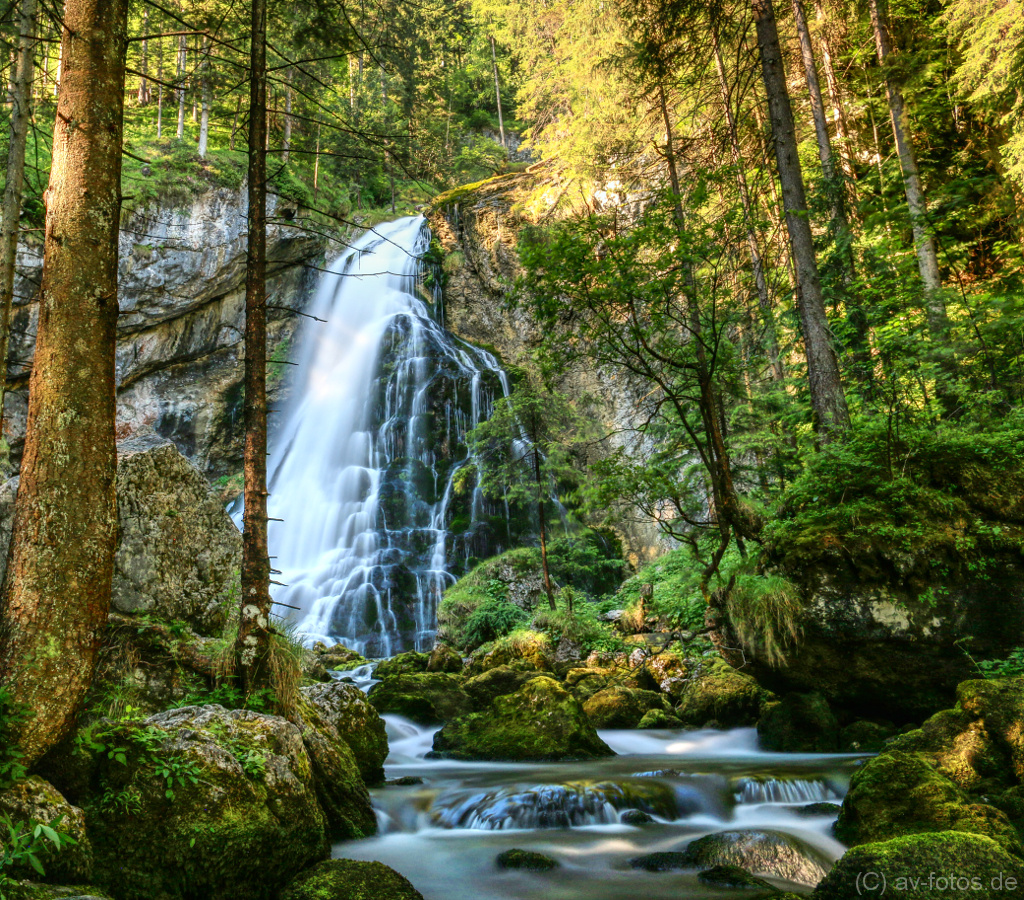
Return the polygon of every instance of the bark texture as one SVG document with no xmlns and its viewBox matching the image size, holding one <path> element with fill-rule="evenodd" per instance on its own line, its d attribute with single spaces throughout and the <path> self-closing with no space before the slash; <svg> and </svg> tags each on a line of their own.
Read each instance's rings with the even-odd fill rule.
<svg viewBox="0 0 1024 900">
<path fill-rule="evenodd" d="M 796 296 L 807 361 L 809 386 L 816 429 L 823 444 L 829 442 L 848 428 L 850 420 L 832 336 L 827 319 L 798 153 L 793 116 L 783 65 L 774 10 L 771 0 L 753 0 L 752 4 L 762 65 L 762 72 L 768 103 L 771 130 L 775 151 L 787 227 L 796 270 Z"/>
<path fill-rule="evenodd" d="M 115 473 L 115 343 L 118 312 L 117 274 L 123 108 L 128 0 L 67 0 L 64 23 L 60 90 L 47 201 L 46 240 L 35 358 L 31 376 L 27 430 L 0 624 L 0 679 L 36 714 L 23 727 L 18 739 L 30 764 L 67 733 L 91 679 L 110 603 L 116 535 Z"/>
<path fill-rule="evenodd" d="M 247 694 L 269 685 L 270 607 L 266 471 L 267 439 L 266 366 L 266 141 L 267 137 L 266 42 L 266 0 L 252 0 L 252 38 L 250 60 L 250 88 L 248 193 L 248 250 L 246 283 L 244 449 L 244 508 L 243 559 L 241 575 L 242 607 L 236 647 L 237 671 L 242 688 Z"/>
</svg>

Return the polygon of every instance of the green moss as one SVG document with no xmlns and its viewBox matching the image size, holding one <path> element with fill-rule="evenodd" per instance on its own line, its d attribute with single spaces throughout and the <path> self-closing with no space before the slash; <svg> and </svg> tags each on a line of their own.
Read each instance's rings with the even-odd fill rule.
<svg viewBox="0 0 1024 900">
<path fill-rule="evenodd" d="M 558 861 L 543 854 L 532 851 L 513 848 L 502 852 L 496 858 L 497 868 L 532 871 L 549 871 L 559 867 Z"/>
<path fill-rule="evenodd" d="M 684 686 L 675 712 L 686 725 L 701 727 L 715 722 L 718 727 L 736 727 L 752 725 L 759 717 L 764 696 L 762 690 L 754 679 L 735 670 L 718 657 L 711 657 L 703 661 L 695 674 Z"/>
<path fill-rule="evenodd" d="M 446 721 L 468 712 L 472 707 L 471 699 L 462 691 L 462 676 L 438 672 L 393 676 L 373 687 L 369 695 L 370 702 L 380 714 L 390 713 L 400 715 L 422 724 L 434 724 Z"/>
<path fill-rule="evenodd" d="M 380 862 L 331 859 L 319 863 L 300 875 L 281 892 L 279 900 L 385 900 L 423 900 L 422 896 L 404 876 Z"/>
</svg>

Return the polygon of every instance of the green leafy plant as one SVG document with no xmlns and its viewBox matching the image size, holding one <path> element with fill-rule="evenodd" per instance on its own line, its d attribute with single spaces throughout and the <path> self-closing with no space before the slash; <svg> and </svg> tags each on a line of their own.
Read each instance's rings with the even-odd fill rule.
<svg viewBox="0 0 1024 900">
<path fill-rule="evenodd" d="M 4 835 L 0 841 L 0 900 L 7 900 L 5 889 L 14 883 L 13 872 L 30 868 L 40 876 L 45 876 L 45 869 L 41 858 L 44 850 L 51 846 L 58 851 L 67 846 L 76 844 L 75 838 L 59 830 L 61 815 L 49 825 L 32 819 L 26 823 L 15 822 L 7 813 L 0 813 L 0 834 Z"/>
<path fill-rule="evenodd" d="M 1016 647 L 1005 658 L 998 660 L 986 660 L 976 661 L 976 665 L 985 678 L 990 679 L 1016 677 L 1024 675 L 1024 647 Z"/>
<path fill-rule="evenodd" d="M 27 771 L 22 763 L 22 753 L 14 737 L 18 727 L 32 716 L 29 710 L 15 701 L 8 688 L 0 686 L 0 792 L 25 777 Z"/>
</svg>

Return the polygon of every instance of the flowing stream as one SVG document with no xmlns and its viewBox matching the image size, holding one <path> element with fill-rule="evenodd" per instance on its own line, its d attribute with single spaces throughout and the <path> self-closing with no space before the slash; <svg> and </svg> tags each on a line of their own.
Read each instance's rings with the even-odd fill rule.
<svg viewBox="0 0 1024 900">
<path fill-rule="evenodd" d="M 762 852 L 755 849 L 745 859 L 756 872 L 759 861 L 790 873 L 793 879 L 762 876 L 780 887 L 805 894 L 845 849 L 830 835 L 838 807 L 844 795 L 858 757 L 768 753 L 758 749 L 755 729 L 724 731 L 601 731 L 601 736 L 617 755 L 605 760 L 540 764 L 464 762 L 428 758 L 434 731 L 396 716 L 386 716 L 390 750 L 385 773 L 392 783 L 372 791 L 381 831 L 377 837 L 335 845 L 335 857 L 381 861 L 405 875 L 428 900 L 659 900 L 750 895 L 750 890 L 710 887 L 699 882 L 697 868 L 658 872 L 635 869 L 629 861 L 645 854 L 683 849 L 691 840 L 713 832 L 740 831 L 767 835 Z M 537 851 L 557 860 L 559 867 L 547 872 L 503 871 L 495 864 L 498 853 L 513 848 Z M 368 688 L 369 666 L 347 674 Z M 646 824 L 629 824 L 636 811 L 651 817 Z"/>
<path fill-rule="evenodd" d="M 465 433 L 490 413 L 494 398 L 509 393 L 505 376 L 493 355 L 456 339 L 440 325 L 440 291 L 427 286 L 420 260 L 430 241 L 422 217 L 409 217 L 370 230 L 330 264 L 307 314 L 325 322 L 305 321 L 296 362 L 298 374 L 282 424 L 273 441 L 269 463 L 270 517 L 270 546 L 279 583 L 273 598 L 308 640 L 339 641 L 368 656 L 383 657 L 408 649 L 430 649 L 436 628 L 436 606 L 444 589 L 476 558 L 504 550 L 511 536 L 504 509 L 492 509 L 475 487 L 456 484 L 456 475 L 470 460 Z"/>
</svg>

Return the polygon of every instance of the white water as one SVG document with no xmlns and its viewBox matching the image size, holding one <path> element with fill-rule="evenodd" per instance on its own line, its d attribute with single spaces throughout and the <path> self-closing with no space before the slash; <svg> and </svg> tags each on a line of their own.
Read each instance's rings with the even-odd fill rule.
<svg viewBox="0 0 1024 900">
<path fill-rule="evenodd" d="M 367 233 L 329 265 L 309 313 L 327 324 L 304 320 L 292 399 L 272 447 L 269 463 L 270 517 L 270 547 L 277 580 L 287 586 L 275 588 L 276 611 L 295 622 L 306 641 L 341 641 L 351 648 L 373 656 L 388 656 L 405 649 L 430 647 L 436 627 L 436 607 L 444 588 L 454 580 L 449 570 L 454 550 L 449 529 L 454 475 L 465 462 L 465 433 L 490 412 L 495 391 L 508 392 L 504 376 L 492 355 L 457 341 L 435 321 L 424 290 L 418 292 L 419 258 L 429 239 L 421 217 L 397 220 Z M 476 493 L 468 502 L 472 529 L 483 502 Z"/>
</svg>

